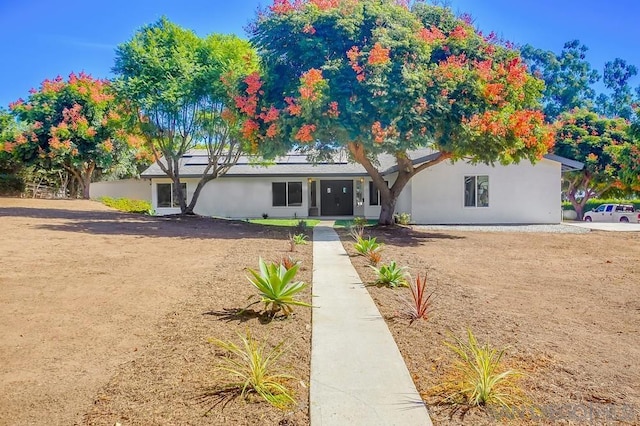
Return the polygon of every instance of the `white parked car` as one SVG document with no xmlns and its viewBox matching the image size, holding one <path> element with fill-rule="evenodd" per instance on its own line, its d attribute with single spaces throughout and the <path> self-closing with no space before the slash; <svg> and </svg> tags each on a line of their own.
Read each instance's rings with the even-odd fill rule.
<svg viewBox="0 0 640 426">
<path fill-rule="evenodd" d="M 636 222 L 640 223 L 640 212 L 635 210 L 632 205 L 614 204 L 603 204 L 594 209 L 583 214 L 584 221 L 591 222 Z"/>
</svg>

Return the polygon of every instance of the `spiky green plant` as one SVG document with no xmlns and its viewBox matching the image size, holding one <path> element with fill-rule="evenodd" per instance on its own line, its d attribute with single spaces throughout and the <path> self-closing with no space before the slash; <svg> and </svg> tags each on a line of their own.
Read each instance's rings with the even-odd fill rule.
<svg viewBox="0 0 640 426">
<path fill-rule="evenodd" d="M 364 225 L 361 225 L 353 223 L 349 228 L 348 231 L 351 238 L 356 242 L 357 242 L 363 238 L 364 232 Z"/>
<path fill-rule="evenodd" d="M 406 272 L 406 268 L 398 266 L 395 261 L 391 261 L 388 265 L 383 265 L 378 268 L 373 266 L 370 266 L 375 272 L 377 276 L 376 285 L 382 285 L 394 288 L 407 286 Z"/>
<path fill-rule="evenodd" d="M 291 306 L 295 305 L 311 307 L 311 305 L 295 299 L 295 295 L 309 285 L 300 281 L 293 281 L 301 265 L 295 264 L 289 270 L 282 263 L 265 263 L 261 257 L 259 260 L 259 272 L 252 269 L 248 269 L 252 276 L 248 278 L 251 283 L 260 293 L 261 301 L 265 303 L 265 311 L 270 309 L 272 317 L 281 309 L 286 317 L 293 311 Z"/>
<path fill-rule="evenodd" d="M 242 343 L 240 347 L 232 342 L 227 342 L 217 339 L 210 339 L 210 342 L 221 348 L 230 352 L 229 356 L 222 357 L 222 364 L 216 368 L 228 373 L 239 380 L 225 386 L 225 390 L 231 390 L 235 389 L 239 392 L 241 397 L 247 398 L 251 393 L 255 393 L 272 405 L 281 409 L 285 409 L 296 403 L 291 391 L 282 383 L 296 378 L 290 375 L 274 371 L 274 365 L 285 351 L 283 345 L 285 341 L 281 342 L 268 352 L 265 343 L 260 344 L 252 338 L 248 329 L 245 337 L 238 333 Z"/>
<path fill-rule="evenodd" d="M 456 374 L 454 378 L 447 383 L 449 391 L 444 401 L 452 403 L 461 403 L 473 406 L 498 405 L 511 411 L 514 405 L 522 402 L 521 391 L 514 380 L 523 374 L 516 371 L 505 369 L 502 364 L 502 359 L 505 353 L 505 348 L 499 351 L 488 344 L 480 346 L 472 332 L 468 328 L 466 341 L 453 335 L 453 342 L 445 342 L 445 345 L 451 349 L 457 357 L 454 367 Z"/>
<path fill-rule="evenodd" d="M 372 252 L 376 252 L 382 249 L 383 244 L 377 242 L 376 237 L 370 237 L 366 239 L 359 238 L 355 244 L 354 243 L 354 248 L 360 255 L 367 256 Z"/>
</svg>

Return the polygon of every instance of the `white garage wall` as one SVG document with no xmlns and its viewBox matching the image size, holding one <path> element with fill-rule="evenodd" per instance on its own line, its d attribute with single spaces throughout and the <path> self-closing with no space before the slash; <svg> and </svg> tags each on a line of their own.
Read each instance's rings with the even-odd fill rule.
<svg viewBox="0 0 640 426">
<path fill-rule="evenodd" d="M 471 165 L 465 162 L 449 163 L 442 163 L 418 173 L 412 180 L 411 194 L 413 222 L 423 224 L 504 224 L 527 223 L 537 224 L 556 223 L 561 222 L 561 164 L 543 158 L 535 166 L 526 161 L 517 165 L 503 166 Z M 464 177 L 476 175 L 489 175 L 489 207 L 464 207 Z"/>
<path fill-rule="evenodd" d="M 127 198 L 139 200 L 151 201 L 151 181 L 147 179 L 128 179 L 126 180 L 108 181 L 94 182 L 90 184 L 90 198 L 95 199 L 102 197 L 123 198 Z"/>
</svg>

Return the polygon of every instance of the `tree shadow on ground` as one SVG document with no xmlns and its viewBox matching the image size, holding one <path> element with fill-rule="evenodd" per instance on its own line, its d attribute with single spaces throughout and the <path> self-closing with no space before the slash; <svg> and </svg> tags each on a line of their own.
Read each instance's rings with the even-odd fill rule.
<svg viewBox="0 0 640 426">
<path fill-rule="evenodd" d="M 434 242 L 437 240 L 453 240 L 466 239 L 466 236 L 454 235 L 443 232 L 428 232 L 416 230 L 410 227 L 398 226 L 375 226 L 365 228 L 364 237 L 375 237 L 380 242 L 386 245 L 402 247 L 413 246 L 420 246 L 430 242 Z M 351 239 L 351 237 L 346 229 L 338 229 L 337 231 L 342 241 Z"/>
<path fill-rule="evenodd" d="M 90 211 L 59 209 L 9 207 L 0 209 L 0 217 L 32 218 L 42 220 L 34 227 L 53 231 L 85 233 L 99 235 L 126 235 L 157 238 L 214 239 L 240 239 L 253 238 L 257 239 L 266 238 L 287 239 L 291 229 L 287 227 L 278 227 L 255 224 L 237 220 L 228 220 L 197 216 L 151 216 L 113 211 Z"/>
<path fill-rule="evenodd" d="M 203 315 L 215 316 L 220 320 L 228 323 L 237 321 L 239 324 L 247 322 L 253 319 L 257 319 L 262 324 L 268 324 L 275 320 L 280 319 L 277 317 L 273 317 L 267 312 L 262 312 L 251 309 L 243 308 L 245 309 L 235 308 L 225 308 L 216 312 L 215 310 L 204 312 Z"/>
</svg>

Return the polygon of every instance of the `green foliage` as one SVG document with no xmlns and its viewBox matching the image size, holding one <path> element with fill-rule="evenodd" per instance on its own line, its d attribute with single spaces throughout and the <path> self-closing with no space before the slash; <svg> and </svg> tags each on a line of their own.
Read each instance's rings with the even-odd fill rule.
<svg viewBox="0 0 640 426">
<path fill-rule="evenodd" d="M 596 103 L 598 112 L 603 115 L 609 117 L 620 117 L 629 120 L 634 113 L 634 104 L 636 101 L 629 82 L 630 79 L 638 74 L 638 70 L 635 65 L 629 64 L 624 60 L 617 58 L 612 61 L 606 62 L 603 73 L 603 80 L 604 86 L 611 92 L 608 95 L 603 93 L 597 97 Z"/>
<path fill-rule="evenodd" d="M 376 252 L 382 249 L 384 244 L 378 243 L 376 237 L 370 237 L 366 239 L 360 238 L 358 240 L 354 245 L 354 249 L 361 255 L 366 256 L 372 252 Z"/>
<path fill-rule="evenodd" d="M 640 199 L 610 199 L 594 198 L 587 201 L 584 205 L 584 212 L 589 211 L 597 207 L 602 204 L 622 204 L 633 205 L 636 210 L 640 210 Z M 563 210 L 575 210 L 571 202 L 565 201 L 562 204 Z"/>
<path fill-rule="evenodd" d="M 552 52 L 536 48 L 530 45 L 522 46 L 521 53 L 532 73 L 537 74 L 544 80 L 545 85 L 543 101 L 545 114 L 550 122 L 561 114 L 577 108 L 588 108 L 592 106 L 595 98 L 595 92 L 591 86 L 599 80 L 599 73 L 591 68 L 590 63 L 585 59 L 588 48 L 577 40 L 573 40 L 565 43 L 563 48 L 559 55 Z"/>
<path fill-rule="evenodd" d="M 347 148 L 355 161 L 365 165 L 373 180 L 378 183 L 383 179 L 375 167 L 377 155 L 386 152 L 396 158 L 400 175 L 391 188 L 381 188 L 381 223 L 391 224 L 395 200 L 411 177 L 433 163 L 414 167 L 407 152 L 426 147 L 442 152 L 439 161 L 465 159 L 488 164 L 540 159 L 552 144 L 552 134 L 538 109 L 543 83 L 528 73 L 517 52 L 494 40 L 486 40 L 470 24 L 458 19 L 450 9 L 419 2 L 409 9 L 392 0 L 363 0 L 357 2 L 341 1 L 319 7 L 310 1 L 300 1 L 290 8 L 275 6 L 258 16 L 251 29 L 251 40 L 260 53 L 263 66 L 262 81 L 256 75 L 248 79 L 236 105 L 243 113 L 247 132 L 263 155 L 274 156 L 297 146 L 318 159 L 327 158 L 334 151 Z M 261 111 L 274 111 L 268 116 Z"/>
<path fill-rule="evenodd" d="M 410 319 L 410 324 L 419 319 L 427 320 L 431 310 L 433 292 L 429 293 L 426 292 L 427 277 L 426 272 L 423 279 L 419 273 L 415 280 L 416 281 L 410 280 L 409 286 L 411 294 L 411 299 L 403 299 L 406 308 L 405 311 Z"/>
<path fill-rule="evenodd" d="M 191 31 L 182 28 L 163 17 L 156 22 L 139 29 L 132 39 L 117 47 L 114 71 L 117 76 L 114 86 L 119 96 L 139 112 L 132 125 L 144 138 L 147 144 L 164 157 L 165 163 L 158 163 L 164 173 L 172 179 L 180 193 L 179 178 L 175 172 L 183 155 L 198 146 L 207 148 L 208 158 L 199 185 L 225 174 L 230 166 L 236 163 L 241 153 L 248 148 L 240 136 L 240 124 L 237 117 L 228 107 L 233 95 L 232 91 L 238 80 L 257 68 L 257 58 L 249 43 L 235 36 L 214 34 L 201 38 Z M 198 197 L 194 196 L 187 207 L 181 194 L 177 194 L 183 214 L 194 210 Z"/>
<path fill-rule="evenodd" d="M 221 365 L 216 368 L 226 372 L 239 381 L 225 386 L 222 390 L 235 390 L 239 392 L 241 397 L 247 398 L 253 392 L 270 404 L 281 409 L 285 409 L 296 403 L 291 391 L 284 385 L 285 381 L 295 379 L 292 375 L 274 371 L 275 365 L 285 351 L 282 341 L 271 350 L 267 350 L 265 342 L 261 344 L 252 338 L 248 329 L 246 336 L 238 334 L 242 343 L 240 346 L 232 342 L 227 342 L 217 339 L 210 339 L 211 343 L 229 352 L 231 356 L 223 356 Z"/>
<path fill-rule="evenodd" d="M 304 234 L 293 234 L 291 237 L 292 240 L 295 245 L 306 245 L 307 243 L 307 236 Z"/>
<path fill-rule="evenodd" d="M 0 195 L 11 195 L 13 196 L 21 194 L 24 191 L 25 185 L 23 180 L 20 176 L 11 174 L 0 174 Z"/>
<path fill-rule="evenodd" d="M 144 214 L 149 214 L 153 211 L 151 203 L 147 201 L 143 200 L 139 200 L 124 198 L 101 197 L 97 200 L 105 205 L 124 212 Z"/>
<path fill-rule="evenodd" d="M 561 126 L 557 128 L 555 153 L 584 163 L 584 168 L 579 171 L 570 172 L 563 175 L 566 196 L 577 211 L 583 209 L 583 205 L 595 196 L 606 196 L 613 191 L 637 191 L 640 187 L 640 166 L 636 163 L 640 156 L 640 140 L 633 139 L 630 135 L 628 122 L 620 118 L 613 119 L 602 117 L 591 111 L 585 110 L 575 110 L 560 117 Z M 580 193 L 586 194 L 580 199 L 576 196 Z"/>
<path fill-rule="evenodd" d="M 396 213 L 394 216 L 395 222 L 401 225 L 409 225 L 411 222 L 411 214 L 409 213 L 404 212 L 400 213 Z"/>
<path fill-rule="evenodd" d="M 354 221 L 353 220 L 343 219 L 339 219 L 334 221 L 334 228 L 345 228 L 349 229 L 350 228 L 354 225 Z M 367 219 L 365 225 L 366 226 L 376 225 L 378 222 L 377 220 Z"/>
<path fill-rule="evenodd" d="M 259 272 L 251 269 L 248 269 L 252 276 L 248 278 L 252 285 L 258 290 L 261 301 L 265 303 L 265 309 L 270 309 L 272 317 L 281 309 L 286 317 L 293 312 L 292 306 L 296 305 L 310 307 L 312 306 L 296 299 L 294 297 L 308 285 L 299 281 L 293 281 L 300 265 L 297 264 L 288 269 L 282 263 L 265 263 L 261 258 L 259 261 Z"/>
<path fill-rule="evenodd" d="M 446 346 L 450 348 L 457 357 L 454 367 L 456 373 L 451 381 L 447 384 L 450 392 L 446 397 L 447 402 L 455 404 L 465 404 L 473 406 L 497 405 L 512 410 L 514 406 L 522 401 L 519 389 L 513 380 L 522 375 L 514 370 L 505 370 L 502 364 L 505 349 L 498 351 L 487 344 L 480 346 L 471 330 L 467 330 L 467 340 L 465 341 L 455 336 L 453 342 L 445 342 Z"/>
<path fill-rule="evenodd" d="M 406 267 L 399 267 L 394 260 L 387 265 L 383 265 L 378 268 L 373 266 L 369 266 L 373 269 L 377 276 L 375 283 L 377 285 L 385 286 L 393 288 L 408 286 L 407 279 Z"/>
<path fill-rule="evenodd" d="M 353 225 L 365 227 L 368 223 L 368 220 L 364 217 L 354 217 L 353 220 Z"/>
<path fill-rule="evenodd" d="M 364 231 L 364 225 L 354 224 L 350 225 L 348 229 L 349 234 L 354 241 L 358 242 L 363 239 Z"/>
</svg>

